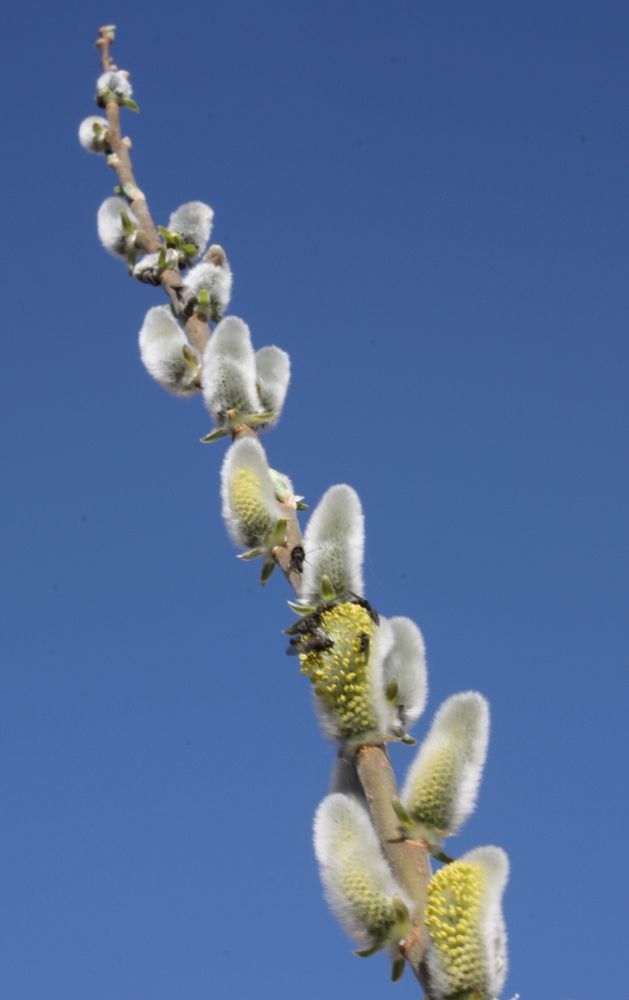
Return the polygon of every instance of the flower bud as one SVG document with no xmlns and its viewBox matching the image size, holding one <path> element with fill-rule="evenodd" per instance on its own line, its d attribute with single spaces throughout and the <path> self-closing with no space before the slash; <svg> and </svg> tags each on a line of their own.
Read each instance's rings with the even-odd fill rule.
<svg viewBox="0 0 629 1000">
<path fill-rule="evenodd" d="M 168 230 L 179 235 L 184 244 L 192 244 L 196 247 L 199 254 L 203 252 L 209 240 L 214 213 L 211 207 L 201 201 L 192 201 L 180 205 L 169 217 Z"/>
<path fill-rule="evenodd" d="M 247 436 L 236 440 L 227 451 L 222 467 L 221 478 L 222 513 L 228 531 L 235 544 L 239 547 L 250 550 L 258 548 L 266 549 L 282 514 L 276 500 L 273 484 L 264 450 L 257 439 Z"/>
<path fill-rule="evenodd" d="M 441 705 L 408 773 L 401 799 L 414 827 L 415 835 L 426 840 L 432 849 L 438 849 L 444 837 L 456 833 L 471 814 L 473 810 L 486 756 L 489 731 L 489 708 L 485 697 L 474 691 L 453 695 Z"/>
<path fill-rule="evenodd" d="M 272 412 L 275 416 L 273 424 L 277 423 L 282 410 L 290 379 L 290 359 L 288 353 L 275 346 L 268 346 L 258 350 L 255 355 L 256 371 L 258 392 L 262 410 Z"/>
<path fill-rule="evenodd" d="M 200 367 L 199 358 L 187 339 L 168 306 L 156 306 L 147 312 L 139 336 L 139 342 L 141 359 L 150 375 L 164 388 L 177 395 L 187 396 L 199 391 L 198 378 Z"/>
<path fill-rule="evenodd" d="M 340 484 L 331 487 L 323 496 L 310 518 L 304 537 L 304 546 L 306 557 L 303 571 L 301 596 L 305 603 L 320 603 L 322 578 L 328 577 L 337 596 L 343 597 L 350 593 L 361 595 L 363 591 L 362 569 L 364 546 L 364 519 L 360 500 L 356 492 L 348 485 Z"/>
<path fill-rule="evenodd" d="M 184 282 L 185 287 L 199 300 L 199 308 L 203 311 L 207 311 L 208 319 L 220 320 L 230 301 L 232 282 L 232 273 L 228 262 L 223 253 L 222 260 L 218 254 L 216 260 L 204 260 L 193 267 L 188 273 Z M 204 306 L 202 299 L 207 301 L 207 306 Z"/>
<path fill-rule="evenodd" d="M 107 119 L 101 116 L 89 116 L 80 123 L 78 135 L 81 146 L 87 151 L 98 154 L 103 154 L 108 148 L 107 135 L 108 123 Z"/>
<path fill-rule="evenodd" d="M 316 813 L 314 827 L 314 845 L 326 898 L 333 912 L 344 928 L 362 948 L 375 949 L 387 947 L 396 948 L 408 930 L 413 905 L 395 879 L 383 855 L 367 811 L 354 797 L 339 792 L 326 797 L 321 803 Z"/>
<path fill-rule="evenodd" d="M 479 1000 L 494 1000 L 502 991 L 507 971 L 507 949 L 506 932 L 501 908 L 503 892 L 508 878 L 509 864 L 507 854 L 500 848 L 489 846 L 474 849 L 441 869 L 429 881 L 425 923 L 430 942 L 426 957 L 429 980 L 428 992 L 431 1000 L 445 1000 L 454 996 L 469 996 Z"/>
<path fill-rule="evenodd" d="M 395 617 L 387 620 L 392 632 L 392 648 L 384 663 L 384 678 L 385 686 L 391 693 L 392 717 L 392 731 L 399 734 L 404 733 L 419 717 L 424 709 L 428 692 L 425 646 L 422 634 L 414 622 L 405 617 Z"/>
<path fill-rule="evenodd" d="M 259 409 L 255 379 L 255 363 L 249 328 L 241 319 L 230 316 L 221 321 L 210 338 L 204 352 L 202 378 L 204 399 L 207 407 L 219 426 L 223 426 L 228 421 L 228 411 L 237 411 L 238 415 L 245 416 L 256 413 Z"/>
<path fill-rule="evenodd" d="M 123 98 L 130 99 L 132 95 L 132 87 L 128 76 L 128 72 L 123 70 L 108 70 L 99 77 L 97 83 L 97 92 L 99 95 L 109 90 L 119 98 Z"/>
<path fill-rule="evenodd" d="M 121 197 L 113 196 L 106 199 L 101 205 L 97 214 L 97 228 L 99 237 L 105 249 L 118 258 L 126 260 L 129 253 L 133 248 L 137 226 L 137 221 L 128 203 Z"/>
</svg>

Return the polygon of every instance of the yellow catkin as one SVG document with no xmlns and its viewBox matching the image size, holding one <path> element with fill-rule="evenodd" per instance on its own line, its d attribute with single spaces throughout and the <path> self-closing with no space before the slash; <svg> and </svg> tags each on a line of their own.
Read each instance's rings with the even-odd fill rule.
<svg viewBox="0 0 629 1000">
<path fill-rule="evenodd" d="M 356 603 L 344 602 L 322 612 L 320 620 L 320 629 L 334 644 L 328 649 L 300 655 L 301 671 L 310 678 L 316 694 L 321 700 L 328 716 L 332 719 L 339 739 L 348 739 L 373 730 L 378 725 L 371 698 L 368 664 L 375 628 L 373 621 L 365 609 Z M 317 639 L 316 633 L 304 635 L 304 642 Z"/>
<path fill-rule="evenodd" d="M 350 824 L 337 826 L 334 848 L 340 886 L 356 920 L 375 941 L 384 940 L 398 921 L 399 917 L 396 913 L 392 898 L 383 892 L 369 868 L 361 857 L 356 832 Z"/>
<path fill-rule="evenodd" d="M 248 547 L 254 547 L 260 545 L 273 527 L 273 521 L 268 511 L 262 486 L 258 477 L 255 472 L 248 468 L 240 468 L 234 472 L 229 485 L 231 505 L 238 522 L 239 531 L 242 537 L 243 544 Z"/>
<path fill-rule="evenodd" d="M 438 962 L 447 983 L 447 994 L 453 994 L 469 990 L 477 990 L 478 1000 L 488 1000 L 486 958 L 481 921 L 486 878 L 484 871 L 477 865 L 455 862 L 445 866 L 433 876 L 428 886 L 428 900 L 425 917 L 425 922 L 432 946 L 438 953 Z"/>
<path fill-rule="evenodd" d="M 454 778 L 457 764 L 455 749 L 449 744 L 437 745 L 423 763 L 422 770 L 412 789 L 412 796 L 408 804 L 408 811 L 414 820 L 435 830 L 447 832 L 451 815 Z"/>
<path fill-rule="evenodd" d="M 396 923 L 397 919 L 392 900 L 377 890 L 365 871 L 358 864 L 350 862 L 346 863 L 340 878 L 342 889 L 357 919 L 374 939 L 378 940 L 386 938 Z"/>
</svg>

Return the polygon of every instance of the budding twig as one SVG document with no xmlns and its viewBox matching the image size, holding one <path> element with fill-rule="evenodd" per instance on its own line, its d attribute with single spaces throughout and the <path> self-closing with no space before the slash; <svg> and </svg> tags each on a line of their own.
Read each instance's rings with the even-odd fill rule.
<svg viewBox="0 0 629 1000">
<path fill-rule="evenodd" d="M 414 916 L 410 932 L 399 947 L 417 978 L 425 987 L 423 963 L 427 942 L 424 916 L 430 867 L 427 846 L 421 841 L 405 838 L 391 802 L 400 798 L 397 786 L 385 746 L 360 746 L 356 756 L 357 773 L 365 793 L 375 831 L 394 874 L 414 903 Z M 136 238 L 137 245 L 144 253 L 158 253 L 164 246 L 152 217 L 146 198 L 136 181 L 130 155 L 130 140 L 121 135 L 120 118 L 120 104 L 115 94 L 107 92 L 102 99 L 108 123 L 107 140 L 111 153 L 108 162 L 117 175 L 121 188 L 138 223 Z M 210 323 L 196 314 L 187 315 L 183 282 L 178 270 L 174 268 L 161 271 L 159 280 L 191 344 L 201 357 L 211 334 Z M 293 550 L 301 547 L 302 537 L 296 514 L 296 498 L 287 495 L 280 504 L 287 523 L 285 541 L 273 549 L 273 559 L 282 570 L 298 599 L 301 588 L 301 564 L 293 558 Z M 111 57 L 111 47 L 115 39 L 114 25 L 100 27 L 96 45 L 99 49 L 102 71 L 107 72 L 116 69 Z M 233 430 L 232 437 L 258 436 L 250 427 L 240 426 Z"/>
</svg>

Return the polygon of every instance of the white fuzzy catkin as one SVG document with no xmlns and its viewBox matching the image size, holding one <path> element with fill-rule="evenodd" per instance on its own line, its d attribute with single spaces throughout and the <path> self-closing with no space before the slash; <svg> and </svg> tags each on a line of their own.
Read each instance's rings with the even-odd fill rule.
<svg viewBox="0 0 629 1000">
<path fill-rule="evenodd" d="M 153 284 L 159 284 L 160 274 L 163 269 L 160 264 L 161 251 L 146 254 L 139 259 L 133 268 L 133 276 L 144 283 Z M 177 266 L 178 260 L 176 251 L 170 248 L 164 250 L 164 263 L 166 267 L 173 268 Z"/>
<path fill-rule="evenodd" d="M 158 306 L 150 309 L 146 315 L 139 336 L 139 347 L 142 361 L 150 375 L 164 388 L 177 395 L 187 396 L 199 391 L 199 386 L 194 383 L 199 367 L 198 356 L 188 341 L 168 306 Z"/>
<path fill-rule="evenodd" d="M 449 997 L 469 992 L 480 1000 L 495 1000 L 503 989 L 508 966 L 506 929 L 502 912 L 502 896 L 508 879 L 509 863 L 506 853 L 498 847 L 486 846 L 474 849 L 438 871 L 429 882 L 425 922 L 430 942 L 426 956 L 429 979 L 429 995 L 432 1000 L 445 1000 Z"/>
<path fill-rule="evenodd" d="M 301 597 L 305 603 L 317 603 L 321 601 L 321 581 L 323 576 L 328 576 L 337 595 L 341 597 L 351 592 L 362 596 L 363 590 L 362 570 L 364 549 L 364 518 L 358 494 L 347 484 L 339 484 L 327 489 L 309 520 L 303 542 L 306 556 L 303 569 Z"/>
<path fill-rule="evenodd" d="M 456 833 L 473 811 L 486 757 L 489 732 L 489 707 L 485 698 L 476 691 L 454 694 L 441 705 L 408 773 L 402 794 L 402 802 L 414 824 L 417 834 L 427 840 L 431 847 L 438 847 L 445 836 Z"/>
<path fill-rule="evenodd" d="M 219 323 L 207 344 L 203 358 L 202 378 L 204 399 L 207 407 L 219 426 L 224 424 L 228 410 L 235 409 L 243 416 L 259 412 L 255 378 L 255 360 L 248 326 L 240 318 L 229 316 Z"/>
<path fill-rule="evenodd" d="M 80 123 L 78 134 L 80 144 L 86 151 L 97 154 L 101 154 L 105 152 L 108 123 L 107 119 L 101 116 L 89 116 Z"/>
<path fill-rule="evenodd" d="M 186 276 L 184 284 L 197 297 L 202 290 L 207 292 L 211 302 L 217 303 L 221 311 L 225 310 L 230 302 L 232 283 L 232 271 L 226 259 L 222 264 L 217 264 L 210 261 L 203 261 L 193 267 Z"/>
<path fill-rule="evenodd" d="M 275 413 L 274 425 L 279 420 L 284 403 L 290 379 L 290 359 L 288 353 L 275 346 L 266 346 L 256 352 L 255 357 L 258 391 L 261 403 L 261 410 Z"/>
<path fill-rule="evenodd" d="M 214 213 L 210 206 L 200 201 L 192 201 L 180 205 L 170 216 L 168 226 L 170 232 L 179 234 L 185 243 L 193 244 L 201 254 L 209 241 Z"/>
<path fill-rule="evenodd" d="M 97 93 L 107 90 L 111 91 L 117 96 L 121 98 L 131 98 L 132 94 L 132 87 L 128 77 L 128 73 L 123 70 L 110 70 L 105 72 L 98 78 L 97 85 Z"/>
<path fill-rule="evenodd" d="M 395 879 L 383 855 L 369 816 L 365 808 L 354 797 L 341 793 L 336 793 L 326 797 L 321 803 L 316 813 L 314 825 L 314 846 L 326 898 L 333 912 L 344 928 L 363 949 L 378 945 L 383 947 L 398 945 L 402 930 L 394 899 L 402 900 L 411 914 L 412 905 Z"/>
<path fill-rule="evenodd" d="M 134 226 L 137 227 L 137 221 L 128 203 L 121 197 L 113 196 L 108 198 L 100 205 L 97 215 L 97 229 L 99 237 L 105 249 L 118 258 L 126 260 L 128 251 L 132 242 L 124 229 L 121 216 L 125 213 Z"/>
<path fill-rule="evenodd" d="M 274 528 L 281 516 L 281 510 L 276 502 L 274 489 L 264 449 L 256 438 L 247 436 L 236 440 L 226 453 L 221 472 L 222 514 L 229 534 L 236 546 L 246 549 L 262 546 L 268 533 Z"/>
<path fill-rule="evenodd" d="M 428 689 L 425 645 L 421 631 L 411 619 L 398 616 L 387 620 L 392 633 L 392 646 L 384 665 L 384 686 L 396 682 L 397 692 L 392 706 L 394 713 L 393 726 L 404 730 L 413 725 L 423 712 L 427 698 Z"/>
</svg>

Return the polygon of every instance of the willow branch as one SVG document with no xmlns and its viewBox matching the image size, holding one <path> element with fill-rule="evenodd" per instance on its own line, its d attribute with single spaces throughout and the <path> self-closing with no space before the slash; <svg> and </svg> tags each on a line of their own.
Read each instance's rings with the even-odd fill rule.
<svg viewBox="0 0 629 1000">
<path fill-rule="evenodd" d="M 133 171 L 130 153 L 131 139 L 121 136 L 120 105 L 114 94 L 105 101 L 105 111 L 108 123 L 107 139 L 111 152 L 107 162 L 116 173 L 122 190 L 139 224 L 136 236 L 136 244 L 147 253 L 159 252 L 163 245 L 152 216 L 144 193 L 138 185 Z M 209 324 L 196 315 L 185 317 L 185 303 L 182 296 L 183 284 L 180 273 L 174 269 L 165 269 L 160 276 L 160 284 L 168 296 L 176 316 L 182 321 L 186 335 L 199 354 L 202 354 L 210 335 Z M 115 69 L 110 51 L 115 36 L 111 25 L 99 28 L 99 38 L 96 43 L 101 52 L 101 66 L 104 72 Z"/>
<path fill-rule="evenodd" d="M 399 797 L 396 781 L 386 750 L 383 746 L 363 746 L 357 751 L 356 765 L 359 778 L 367 799 L 373 823 L 382 848 L 397 879 L 407 891 L 415 904 L 415 909 L 411 932 L 401 949 L 418 980 L 425 986 L 422 964 L 427 944 L 427 936 L 424 924 L 428 880 L 430 876 L 430 862 L 427 847 L 424 842 L 404 837 L 401 832 L 399 821 L 392 807 L 393 800 Z"/>
<path fill-rule="evenodd" d="M 358 750 L 356 760 L 357 772 L 367 800 L 373 823 L 383 851 L 395 876 L 413 901 L 415 908 L 411 932 L 401 946 L 401 950 L 417 979 L 425 986 L 422 964 L 428 942 L 424 922 L 428 879 L 430 875 L 429 853 L 423 842 L 407 838 L 401 831 L 392 803 L 399 795 L 395 778 L 385 746 L 363 746 Z M 147 253 L 159 252 L 163 245 L 143 191 L 137 184 L 130 155 L 131 141 L 120 133 L 120 105 L 113 95 L 104 101 L 108 125 L 107 139 L 111 152 L 107 162 L 116 172 L 121 187 L 139 224 L 136 239 L 137 245 Z M 186 316 L 186 304 L 182 293 L 184 286 L 178 269 L 167 269 L 160 275 L 160 284 L 169 298 L 174 312 L 183 325 L 189 341 L 201 355 L 211 334 L 210 325 L 195 314 Z M 276 547 L 272 555 L 298 598 L 301 590 L 301 571 L 293 553 L 301 547 L 302 537 L 297 517 L 295 498 L 288 494 L 280 505 L 287 521 L 286 539 L 283 545 Z M 102 72 L 116 69 L 110 56 L 115 33 L 111 25 L 100 28 L 96 45 L 100 50 Z M 252 429 L 243 426 L 234 430 L 233 438 L 248 435 L 258 437 Z"/>
</svg>

